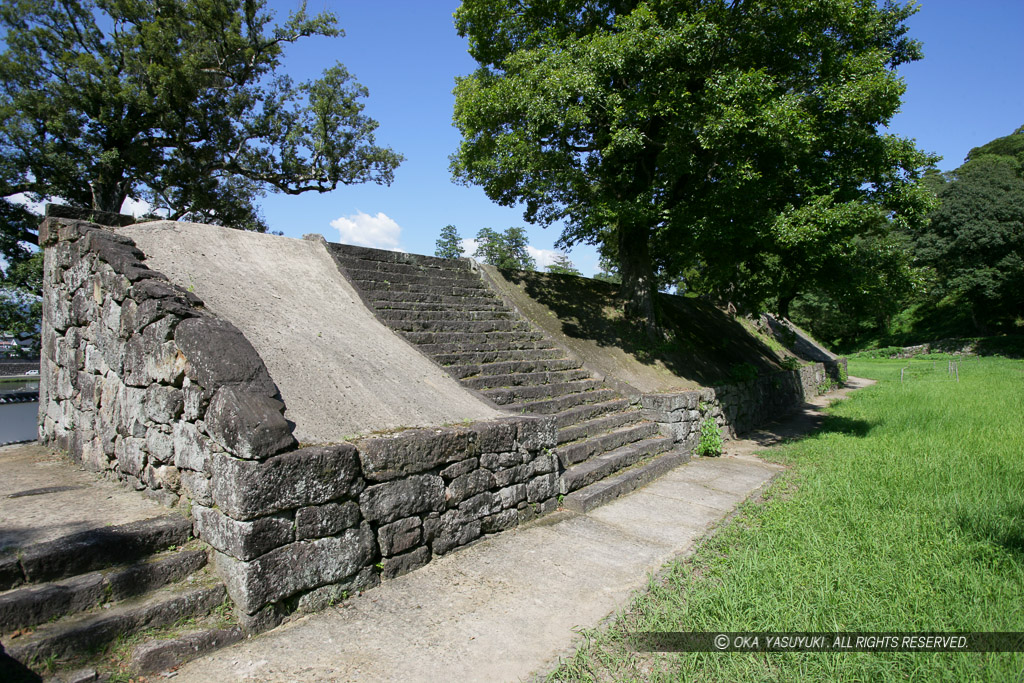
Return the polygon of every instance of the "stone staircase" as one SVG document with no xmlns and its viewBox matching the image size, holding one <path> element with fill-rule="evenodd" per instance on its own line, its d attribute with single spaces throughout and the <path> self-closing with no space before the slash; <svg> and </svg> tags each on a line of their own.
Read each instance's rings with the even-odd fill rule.
<svg viewBox="0 0 1024 683">
<path fill-rule="evenodd" d="M 206 567 L 208 555 L 197 541 L 191 541 L 192 521 L 176 514 L 127 524 L 90 530 L 0 554 L 0 681 L 39 680 L 42 675 L 58 681 L 104 680 L 104 676 L 149 674 L 165 671 L 202 653 L 241 639 L 242 628 L 231 623 L 225 588 Z"/>
<path fill-rule="evenodd" d="M 468 259 L 445 259 L 328 243 L 330 253 L 380 319 L 448 371 L 466 387 L 477 391 L 499 406 L 514 413 L 554 415 L 558 432 L 557 454 L 561 462 L 563 505 L 583 512 L 644 484 L 687 460 L 687 454 L 672 450 L 673 438 L 660 435 L 657 424 L 644 420 L 642 414 L 626 397 L 589 373 L 578 360 L 545 336 L 494 293 Z"/>
</svg>

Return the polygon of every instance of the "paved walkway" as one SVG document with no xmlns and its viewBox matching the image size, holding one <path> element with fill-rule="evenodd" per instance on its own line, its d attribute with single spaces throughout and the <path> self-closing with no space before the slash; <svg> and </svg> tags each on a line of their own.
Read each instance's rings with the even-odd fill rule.
<svg viewBox="0 0 1024 683">
<path fill-rule="evenodd" d="M 520 681 L 549 669 L 570 652 L 577 637 L 575 629 L 594 626 L 626 604 L 631 593 L 645 588 L 648 576 L 671 559 L 691 552 L 696 542 L 746 498 L 763 488 L 782 469 L 750 455 L 754 450 L 814 428 L 819 418 L 816 408 L 829 402 L 820 398 L 785 422 L 755 433 L 748 440 L 729 442 L 722 458 L 694 460 L 630 495 L 583 515 L 555 514 L 528 526 L 492 537 L 318 614 L 312 615 L 182 666 L 176 681 Z M 868 384 L 851 378 L 852 389 Z"/>
</svg>

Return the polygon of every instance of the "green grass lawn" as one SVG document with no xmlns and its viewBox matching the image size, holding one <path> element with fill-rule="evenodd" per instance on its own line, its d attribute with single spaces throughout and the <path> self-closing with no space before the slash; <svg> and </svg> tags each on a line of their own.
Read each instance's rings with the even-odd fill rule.
<svg viewBox="0 0 1024 683">
<path fill-rule="evenodd" d="M 760 501 L 748 503 L 689 559 L 671 564 L 609 627 L 587 633 L 587 645 L 550 676 L 550 680 L 849 681 L 1024 681 L 1024 653 L 636 653 L 626 645 L 627 634 L 639 631 L 1024 631 L 1024 361 L 985 358 L 966 360 L 959 365 L 959 382 L 949 378 L 947 360 L 852 360 L 849 374 L 879 381 L 831 407 L 823 429 L 810 437 L 764 452 L 761 457 L 790 466 Z"/>
</svg>

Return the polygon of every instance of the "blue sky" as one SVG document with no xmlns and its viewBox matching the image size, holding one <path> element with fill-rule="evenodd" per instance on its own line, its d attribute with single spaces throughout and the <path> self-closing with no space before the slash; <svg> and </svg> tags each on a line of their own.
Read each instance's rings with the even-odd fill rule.
<svg viewBox="0 0 1024 683">
<path fill-rule="evenodd" d="M 313 78 L 336 61 L 341 61 L 370 92 L 365 111 L 379 122 L 378 143 L 390 146 L 407 157 L 391 187 L 372 185 L 344 187 L 325 195 L 269 195 L 260 203 L 271 227 L 293 237 L 319 232 L 331 241 L 345 241 L 430 254 L 442 226 L 453 223 L 463 237 L 471 237 L 482 227 L 526 226 L 532 247 L 550 253 L 558 236 L 557 228 L 543 229 L 523 223 L 521 210 L 494 205 L 478 187 L 461 187 L 451 183 L 447 159 L 457 146 L 460 137 L 451 124 L 454 77 L 471 72 L 476 65 L 466 52 L 466 44 L 453 30 L 452 15 L 459 3 L 453 0 L 309 0 L 309 12 L 334 11 L 347 37 L 335 39 L 311 39 L 290 48 L 284 66 L 297 79 Z M 924 42 L 925 59 L 900 68 L 908 86 L 901 113 L 892 121 L 891 131 L 917 140 L 919 147 L 944 156 L 939 168 L 950 170 L 958 166 L 971 148 L 1024 126 L 1024 0 L 924 0 L 920 12 L 909 21 L 911 36 Z M 585 274 L 593 274 L 598 262 L 592 248 L 577 247 L 569 256 Z M 280 22 L 301 3 L 297 0 L 269 0 Z"/>
</svg>

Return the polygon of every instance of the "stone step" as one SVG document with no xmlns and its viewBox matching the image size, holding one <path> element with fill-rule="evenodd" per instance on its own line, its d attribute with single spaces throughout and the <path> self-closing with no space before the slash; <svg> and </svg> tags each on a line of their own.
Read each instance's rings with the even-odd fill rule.
<svg viewBox="0 0 1024 683">
<path fill-rule="evenodd" d="M 578 370 L 582 364 L 577 360 L 565 358 L 548 359 L 514 360 L 495 362 L 488 362 L 473 364 L 445 365 L 445 369 L 453 376 L 460 379 L 478 376 L 492 376 L 516 373 L 540 373 L 570 370 Z"/>
<path fill-rule="evenodd" d="M 654 437 L 630 444 L 591 458 L 566 470 L 562 478 L 563 494 L 570 493 L 596 482 L 643 459 L 670 449 L 673 445 L 673 437 Z"/>
<path fill-rule="evenodd" d="M 432 312 L 445 316 L 455 314 L 469 313 L 473 315 L 479 315 L 485 313 L 504 313 L 516 318 L 515 313 L 498 301 L 485 302 L 479 302 L 480 297 L 465 297 L 465 299 L 475 299 L 478 303 L 464 301 L 457 303 L 411 302 L 383 300 L 385 299 L 370 300 L 370 304 L 379 312 L 392 311 L 399 313 L 411 313 Z"/>
<path fill-rule="evenodd" d="M 426 310 L 391 308 L 378 310 L 378 316 L 384 320 L 409 321 L 413 320 L 422 321 L 477 321 L 512 320 L 516 318 L 514 313 L 506 309 L 474 310 L 458 310 L 453 308 L 442 310 Z"/>
<path fill-rule="evenodd" d="M 412 275 L 435 275 L 445 277 L 453 277 L 469 275 L 476 275 L 473 271 L 467 268 L 452 267 L 449 262 L 442 265 L 435 265 L 431 263 L 423 263 L 417 264 L 379 261 L 340 255 L 335 255 L 336 260 L 344 269 L 353 268 L 361 270 Z"/>
<path fill-rule="evenodd" d="M 598 389 L 591 391 L 584 391 L 554 398 L 518 402 L 504 405 L 505 409 L 521 414 L 551 414 L 560 413 L 582 404 L 592 403 L 597 404 L 619 398 L 618 393 L 610 389 Z"/>
<path fill-rule="evenodd" d="M 560 446 L 555 450 L 562 464 L 567 469 L 588 459 L 613 450 L 651 437 L 658 433 L 658 424 L 651 422 L 644 422 L 634 425 L 630 425 L 602 434 L 588 437 L 572 443 Z"/>
<path fill-rule="evenodd" d="M 369 283 L 385 284 L 393 286 L 400 285 L 425 285 L 442 288 L 486 289 L 486 285 L 476 273 L 456 273 L 450 275 L 441 271 L 414 274 L 376 270 L 369 270 L 354 266 L 344 267 L 347 275 L 362 286 Z"/>
<path fill-rule="evenodd" d="M 191 521 L 179 515 L 173 514 L 122 525 L 92 529 L 17 550 L 0 560 L 0 590 L 7 590 L 23 583 L 35 583 L 65 578 L 108 567 L 135 562 L 156 552 L 184 544 L 189 540 L 192 529 Z"/>
<path fill-rule="evenodd" d="M 447 259 L 425 255 L 419 255 L 372 248 L 334 243 L 328 243 L 327 247 L 332 256 L 342 259 L 355 259 L 366 262 L 378 262 L 388 264 L 407 264 L 426 267 L 434 267 L 449 270 L 472 270 L 472 265 L 468 259 Z"/>
<path fill-rule="evenodd" d="M 461 309 L 466 308 L 483 309 L 489 306 L 505 309 L 504 303 L 492 292 L 481 290 L 477 296 L 461 296 L 438 294 L 390 291 L 385 288 L 378 289 L 364 290 L 364 296 L 378 308 L 400 308 L 412 305 L 435 305 L 440 307 Z"/>
<path fill-rule="evenodd" d="M 643 461 L 614 475 L 603 479 L 565 495 L 561 504 L 569 510 L 584 513 L 647 484 L 689 461 L 689 455 L 681 450 L 672 450 Z"/>
<path fill-rule="evenodd" d="M 538 340 L 519 344 L 514 347 L 499 343 L 482 343 L 468 349 L 460 344 L 419 344 L 419 350 L 430 356 L 441 365 L 471 363 L 501 362 L 507 360 L 528 360 L 548 358 L 564 358 L 566 354 L 562 349 L 554 347 L 547 340 Z"/>
<path fill-rule="evenodd" d="M 598 416 L 589 418 L 558 429 L 557 436 L 557 443 L 561 445 L 600 434 L 631 424 L 641 421 L 643 417 L 639 411 L 629 409 L 628 401 L 621 411 L 608 414 L 599 414 Z"/>
<path fill-rule="evenodd" d="M 197 550 L 175 550 L 155 555 L 143 562 L 102 572 L 93 572 L 51 583 L 25 586 L 0 594 L 0 633 L 37 625 L 58 618 L 90 609 L 102 603 L 122 600 L 148 592 L 182 579 L 204 567 L 207 561 L 206 552 Z"/>
<path fill-rule="evenodd" d="M 474 333 L 510 332 L 532 332 L 530 323 L 520 320 L 418 320 L 392 319 L 386 321 L 389 327 L 401 332 L 451 332 Z"/>
<path fill-rule="evenodd" d="M 366 282 L 358 282 L 358 287 L 365 292 L 376 291 L 384 291 L 390 294 L 401 293 L 428 294 L 440 296 L 459 297 L 463 296 L 470 297 L 479 297 L 486 296 L 486 292 L 491 291 L 481 288 L 472 288 L 468 287 L 426 284 L 414 284 L 364 281 Z"/>
<path fill-rule="evenodd" d="M 213 625 L 206 628 L 195 628 L 179 633 L 170 638 L 155 638 L 132 647 L 127 668 L 136 675 L 151 675 L 171 671 L 180 665 L 207 653 L 240 641 L 245 637 L 245 633 L 240 626 L 221 626 Z"/>
<path fill-rule="evenodd" d="M 630 406 L 630 401 L 613 392 L 610 400 L 605 401 L 572 406 L 560 411 L 556 411 L 555 418 L 557 429 L 567 428 L 606 414 L 629 410 Z"/>
<path fill-rule="evenodd" d="M 207 614 L 225 601 L 226 591 L 222 584 L 199 586 L 182 583 L 165 587 L 140 598 L 116 605 L 108 609 L 95 608 L 91 611 L 40 626 L 31 633 L 4 640 L 7 655 L 27 666 L 54 659 L 62 665 L 71 659 L 91 653 L 113 641 L 145 630 L 171 625 L 182 620 Z"/>
<path fill-rule="evenodd" d="M 478 390 L 487 390 L 503 388 L 522 387 L 546 385 L 556 385 L 590 379 L 590 372 L 580 369 L 560 370 L 562 371 L 513 373 L 500 375 L 484 375 L 462 379 L 463 386 Z"/>
<path fill-rule="evenodd" d="M 498 405 L 506 405 L 518 402 L 546 400 L 595 390 L 602 385 L 602 381 L 594 379 L 583 379 L 574 381 L 528 386 L 485 389 L 480 392 Z"/>
<path fill-rule="evenodd" d="M 509 349 L 538 348 L 537 343 L 543 341 L 543 336 L 540 332 L 524 331 L 500 331 L 485 333 L 459 332 L 438 332 L 419 331 L 415 332 L 404 332 L 403 336 L 412 343 L 418 345 L 452 345 L 452 350 L 461 351 L 471 351 L 484 350 L 488 347 Z M 429 354 L 424 348 L 420 350 Z"/>
</svg>

